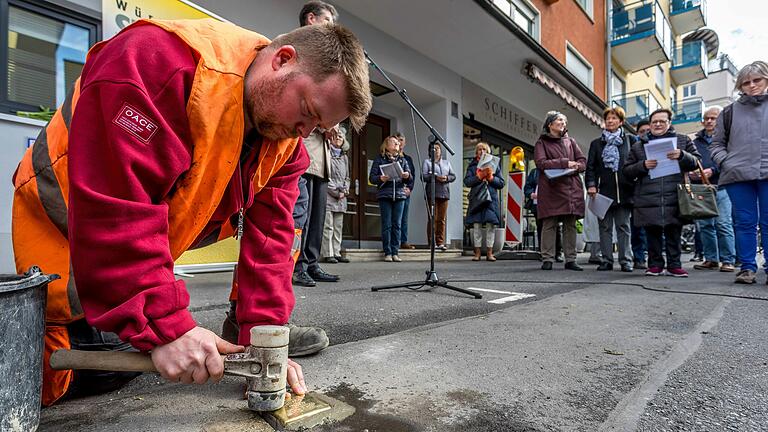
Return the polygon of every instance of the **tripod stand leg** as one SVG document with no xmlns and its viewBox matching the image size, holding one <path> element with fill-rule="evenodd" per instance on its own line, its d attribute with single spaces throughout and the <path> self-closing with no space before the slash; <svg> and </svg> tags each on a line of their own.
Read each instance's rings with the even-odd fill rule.
<svg viewBox="0 0 768 432">
<path fill-rule="evenodd" d="M 374 292 L 381 290 L 400 288 L 404 288 L 421 287 L 427 284 L 423 281 L 415 281 L 413 282 L 408 282 L 400 284 L 387 285 L 379 286 L 375 286 L 370 289 Z"/>
<path fill-rule="evenodd" d="M 472 296 L 476 299 L 482 299 L 482 295 L 480 294 L 466 289 L 453 286 L 443 281 L 439 281 L 434 285 L 444 288 L 462 293 Z"/>
</svg>

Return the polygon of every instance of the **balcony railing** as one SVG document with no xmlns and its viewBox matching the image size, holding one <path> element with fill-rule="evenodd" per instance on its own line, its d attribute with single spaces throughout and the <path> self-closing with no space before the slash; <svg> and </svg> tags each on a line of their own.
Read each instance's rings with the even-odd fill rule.
<svg viewBox="0 0 768 432">
<path fill-rule="evenodd" d="M 612 103 L 616 106 L 621 106 L 624 110 L 626 114 L 626 121 L 632 125 L 636 125 L 640 120 L 648 118 L 651 112 L 662 106 L 649 90 L 641 91 L 619 95 L 613 99 Z"/>
<path fill-rule="evenodd" d="M 686 33 L 696 30 L 706 25 L 706 0 L 672 0 L 670 4 L 670 18 L 671 24 L 676 34 L 680 35 Z"/>
<path fill-rule="evenodd" d="M 672 64 L 670 71 L 672 78 L 678 85 L 686 84 L 706 78 L 708 73 L 708 59 L 704 43 L 700 40 L 695 41 L 686 42 L 674 50 Z"/>
<path fill-rule="evenodd" d="M 627 71 L 635 71 L 647 68 L 670 60 L 672 44 L 672 34 L 670 24 L 657 0 L 644 0 L 614 9 L 612 16 L 611 48 L 614 59 Z"/>
<path fill-rule="evenodd" d="M 673 113 L 672 124 L 678 124 L 694 122 L 701 122 L 703 117 L 704 105 L 703 98 L 691 98 L 682 100 L 682 101 L 673 103 L 672 108 Z"/>
</svg>

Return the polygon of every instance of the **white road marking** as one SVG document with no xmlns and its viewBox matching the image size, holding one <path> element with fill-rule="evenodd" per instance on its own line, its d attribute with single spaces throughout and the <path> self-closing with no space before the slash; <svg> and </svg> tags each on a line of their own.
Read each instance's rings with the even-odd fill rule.
<svg viewBox="0 0 768 432">
<path fill-rule="evenodd" d="M 524 293 L 511 293 L 514 295 L 493 300 L 488 301 L 488 303 L 498 304 L 502 304 L 519 300 L 536 296 L 534 294 Z"/>
<path fill-rule="evenodd" d="M 472 287 L 467 287 L 468 291 L 469 290 L 492 293 L 503 294 L 513 294 L 512 292 L 506 291 L 487 289 Z"/>
</svg>

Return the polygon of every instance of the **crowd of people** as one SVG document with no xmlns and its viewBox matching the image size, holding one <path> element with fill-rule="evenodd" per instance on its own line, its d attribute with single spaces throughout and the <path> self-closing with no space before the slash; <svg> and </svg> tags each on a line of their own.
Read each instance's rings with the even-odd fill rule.
<svg viewBox="0 0 768 432">
<path fill-rule="evenodd" d="M 747 284 L 756 283 L 758 236 L 766 254 L 767 237 L 758 235 L 758 223 L 762 232 L 768 231 L 768 163 L 766 124 L 768 117 L 768 63 L 757 61 L 742 68 L 737 75 L 736 90 L 742 94 L 737 101 L 724 108 L 713 106 L 705 108 L 701 130 L 692 137 L 676 133 L 672 125 L 673 112 L 659 108 L 635 126 L 636 136 L 624 130 L 625 112 L 621 107 L 606 108 L 603 113 L 605 127 L 600 136 L 591 142 L 586 158 L 574 140 L 567 135 L 567 118 L 556 110 L 547 114 L 542 133 L 534 148 L 536 168 L 529 172 L 525 192 L 527 209 L 536 217 L 543 270 L 551 270 L 559 252 L 558 236 L 561 228 L 566 270 L 584 270 L 575 261 L 576 221 L 585 216 L 584 187 L 589 200 L 607 200 L 611 203 L 599 219 L 600 260 L 597 271 L 609 271 L 614 269 L 614 249 L 618 250 L 618 262 L 622 272 L 644 269 L 647 276 L 688 277 L 681 261 L 682 248 L 681 241 L 684 225 L 694 223 L 700 239 L 702 262 L 694 265 L 694 269 L 733 272 L 741 265 L 734 282 Z M 717 217 L 693 220 L 681 214 L 677 191 L 686 178 L 693 184 L 705 182 L 716 186 Z M 675 145 L 662 156 L 665 160 L 649 159 L 646 153 L 648 143 L 667 138 Z M 673 160 L 677 168 L 664 175 L 654 175 L 654 169 Z"/>
</svg>

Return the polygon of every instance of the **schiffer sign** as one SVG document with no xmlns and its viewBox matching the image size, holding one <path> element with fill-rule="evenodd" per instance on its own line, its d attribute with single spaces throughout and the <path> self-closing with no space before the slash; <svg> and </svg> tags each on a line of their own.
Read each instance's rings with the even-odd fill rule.
<svg viewBox="0 0 768 432">
<path fill-rule="evenodd" d="M 540 121 L 535 119 L 520 109 L 495 96 L 486 90 L 467 80 L 462 80 L 462 105 L 464 113 L 471 113 L 475 120 L 494 128 L 526 143 L 534 143 L 539 137 L 542 125 Z"/>
<path fill-rule="evenodd" d="M 227 20 L 189 1 L 183 0 L 102 0 L 103 40 L 108 39 L 133 22 L 142 19 L 191 19 L 214 18 L 226 22 Z"/>
</svg>

